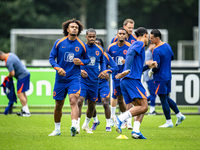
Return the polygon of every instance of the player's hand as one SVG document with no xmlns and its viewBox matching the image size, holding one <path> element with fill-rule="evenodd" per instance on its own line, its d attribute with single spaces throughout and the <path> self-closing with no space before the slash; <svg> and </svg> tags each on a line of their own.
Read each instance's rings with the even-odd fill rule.
<svg viewBox="0 0 200 150">
<path fill-rule="evenodd" d="M 106 74 L 103 70 L 99 75 L 98 78 L 103 79 L 105 79 L 107 72 Z"/>
<path fill-rule="evenodd" d="M 85 70 L 81 70 L 81 76 L 84 78 L 88 77 L 88 75 L 86 71 Z"/>
<path fill-rule="evenodd" d="M 124 65 L 125 63 L 125 59 L 122 59 L 121 61 Z"/>
<path fill-rule="evenodd" d="M 151 78 L 154 72 L 153 72 L 151 68 L 148 73 L 148 76 Z"/>
<path fill-rule="evenodd" d="M 131 72 L 128 70 L 124 71 L 123 72 L 116 75 L 115 77 L 116 79 L 120 79 L 124 77 Z"/>
<path fill-rule="evenodd" d="M 74 57 L 73 62 L 75 65 L 80 65 L 81 64 L 81 60 L 79 58 L 75 58 Z"/>
<path fill-rule="evenodd" d="M 105 79 L 108 81 L 110 80 L 109 75 L 107 72 Z"/>
<path fill-rule="evenodd" d="M 65 70 L 61 68 L 58 69 L 58 74 L 61 76 L 65 76 L 66 74 Z"/>
<path fill-rule="evenodd" d="M 149 62 L 148 66 L 150 67 L 148 68 L 152 68 L 150 69 L 157 67 L 157 65 L 158 65 L 156 61 L 151 61 L 153 62 Z"/>
</svg>

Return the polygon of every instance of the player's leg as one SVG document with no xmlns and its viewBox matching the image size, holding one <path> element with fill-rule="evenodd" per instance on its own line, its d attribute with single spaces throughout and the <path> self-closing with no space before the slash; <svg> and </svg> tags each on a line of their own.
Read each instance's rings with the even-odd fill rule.
<svg viewBox="0 0 200 150">
<path fill-rule="evenodd" d="M 78 99 L 78 107 L 79 111 L 78 120 L 78 131 L 80 131 L 80 122 L 82 111 L 83 102 L 85 98 L 82 96 L 81 95 Z"/>
<path fill-rule="evenodd" d="M 93 114 L 93 120 L 94 120 L 93 124 L 91 128 L 92 130 L 96 130 L 97 127 L 100 123 L 100 121 L 98 120 L 96 108 L 95 107 Z"/>
<path fill-rule="evenodd" d="M 133 129 L 132 124 L 132 118 L 133 117 L 127 119 L 127 129 L 132 130 Z M 130 103 L 126 105 L 126 111 L 132 108 L 133 107 L 132 103 Z"/>
<path fill-rule="evenodd" d="M 62 113 L 62 109 L 65 99 L 65 98 L 62 100 L 55 100 L 56 105 L 55 106 L 54 112 L 54 116 L 55 130 L 50 134 L 48 135 L 51 136 L 56 136 L 61 134 L 60 128 L 61 122 Z"/>
<path fill-rule="evenodd" d="M 171 118 L 170 109 L 169 104 L 167 98 L 168 97 L 167 94 L 159 94 L 158 97 L 159 95 L 160 99 L 163 111 L 166 119 L 166 123 L 164 125 L 158 126 L 161 127 L 173 127 L 173 124 Z"/>
<path fill-rule="evenodd" d="M 167 91 L 168 95 L 167 93 L 168 97 L 167 95 L 167 100 L 171 109 L 173 110 L 176 115 L 177 119 L 175 126 L 177 126 L 182 123 L 182 121 L 186 119 L 186 118 L 179 110 L 175 102 L 170 98 L 169 99 L 169 94 L 171 91 L 171 81 L 170 79 L 167 83 Z"/>
<path fill-rule="evenodd" d="M 89 123 L 93 115 L 93 114 L 95 107 L 96 102 L 94 101 L 92 101 L 88 99 L 87 101 L 88 103 L 87 102 L 88 106 L 86 113 L 86 117 L 84 123 L 82 127 L 82 129 L 88 133 L 93 133 L 91 129 L 89 127 Z"/>
<path fill-rule="evenodd" d="M 77 130 L 78 128 L 78 118 L 79 114 L 78 103 L 79 94 L 77 93 L 75 94 L 69 94 L 69 98 L 71 109 L 71 115 L 72 125 L 70 129 L 71 131 L 71 136 L 75 136 L 77 132 L 78 133 L 80 132 Z"/>
<path fill-rule="evenodd" d="M 114 124 L 112 120 L 112 119 L 115 115 L 117 105 L 118 101 L 117 101 L 117 97 L 113 95 L 110 102 L 111 107 L 110 105 L 111 109 L 111 126 L 114 126 Z M 116 98 L 112 98 L 115 97 L 116 97 Z"/>
<path fill-rule="evenodd" d="M 19 116 L 24 116 L 28 117 L 30 116 L 30 112 L 27 104 L 27 97 L 25 93 L 25 92 L 29 90 L 30 76 L 30 75 L 26 76 L 25 78 L 21 79 L 20 78 L 17 82 L 17 95 L 20 100 L 20 101 L 22 105 L 22 111 L 19 113 L 16 114 Z"/>
<path fill-rule="evenodd" d="M 150 99 L 148 99 L 150 102 L 150 106 L 149 115 L 156 115 L 155 106 L 155 102 L 156 96 L 155 91 L 156 89 L 154 80 L 149 80 L 151 81 L 147 81 L 148 89 L 150 93 L 150 96 L 148 98 Z"/>
<path fill-rule="evenodd" d="M 109 97 L 104 97 L 106 98 L 102 98 L 102 101 L 105 113 L 106 121 L 106 131 L 111 131 L 111 127 L 110 120 L 111 113 L 109 105 Z"/>
</svg>

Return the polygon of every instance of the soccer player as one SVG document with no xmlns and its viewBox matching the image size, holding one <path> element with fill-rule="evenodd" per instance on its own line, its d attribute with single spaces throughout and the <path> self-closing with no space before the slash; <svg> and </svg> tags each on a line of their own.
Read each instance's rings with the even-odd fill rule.
<svg viewBox="0 0 200 150">
<path fill-rule="evenodd" d="M 123 27 L 126 31 L 127 32 L 127 36 L 125 40 L 131 44 L 136 41 L 137 41 L 137 37 L 133 34 L 132 34 L 134 27 L 135 22 L 131 19 L 126 19 L 123 23 Z M 115 111 L 116 107 L 115 104 L 117 103 L 117 99 L 116 96 L 113 95 L 111 101 L 111 114 L 115 115 Z M 130 119 L 124 121 L 122 127 L 123 128 L 132 129 L 132 118 L 128 118 Z M 119 39 L 118 38 L 116 35 L 111 41 L 111 43 L 115 42 Z M 128 104 L 126 107 L 126 110 L 129 110 L 132 106 L 132 104 Z M 113 123 L 111 120 L 112 125 L 113 127 Z"/>
<path fill-rule="evenodd" d="M 5 65 L 7 68 L 9 72 L 8 77 L 13 78 L 11 77 L 15 77 L 17 80 L 17 95 L 22 105 L 22 109 L 20 113 L 17 113 L 18 116 L 22 116 L 27 117 L 31 116 L 27 103 L 27 97 L 25 92 L 29 90 L 30 74 L 28 70 L 26 68 L 21 62 L 17 55 L 16 55 L 13 53 L 5 53 L 1 51 L 0 52 L 0 59 L 1 61 L 5 61 Z"/>
<path fill-rule="evenodd" d="M 87 101 L 88 107 L 86 112 L 86 116 L 84 124 L 82 125 L 82 129 L 88 133 L 93 133 L 91 129 L 89 127 L 89 123 L 93 115 L 94 110 L 95 108 L 96 102 L 98 99 L 98 86 L 99 82 L 98 81 L 98 77 L 100 73 L 99 68 L 99 64 L 102 72 L 103 71 L 105 70 L 105 63 L 104 59 L 103 48 L 95 44 L 96 36 L 96 31 L 92 28 L 91 28 L 86 31 L 86 36 L 87 42 L 86 44 L 88 48 L 88 53 L 91 60 L 91 61 L 88 65 L 84 66 L 81 67 L 81 91 L 80 96 L 78 102 L 79 111 L 78 126 L 80 130 L 81 107 L 82 109 L 83 102 L 85 98 Z"/>
<path fill-rule="evenodd" d="M 171 62 L 174 58 L 174 55 L 172 50 L 169 44 L 166 43 L 161 41 L 161 33 L 158 29 L 154 29 L 151 31 L 150 38 L 151 43 L 155 44 L 157 46 L 154 48 L 153 55 L 153 60 L 158 62 L 158 67 L 153 69 L 149 71 L 149 73 L 150 77 L 153 73 L 156 86 L 156 93 L 160 98 L 164 114 L 165 114 L 166 122 L 164 125 L 159 126 L 159 127 L 164 128 L 169 127 L 173 127 L 173 123 L 171 119 L 170 108 L 175 112 L 177 119 L 175 126 L 176 125 L 177 126 L 182 123 L 183 119 L 184 121 L 186 117 L 180 113 L 180 112 L 176 104 L 168 95 L 171 91 L 171 80 L 172 76 L 171 71 Z"/>
<path fill-rule="evenodd" d="M 136 36 L 138 37 L 137 41 L 133 43 L 130 47 L 127 52 L 126 60 L 124 70 L 123 72 L 116 75 L 116 79 L 121 79 L 121 88 L 123 96 L 125 100 L 126 104 L 131 103 L 135 106 L 131 108 L 127 111 L 119 116 L 114 116 L 113 120 L 116 128 L 117 132 L 120 133 L 122 132 L 121 128 L 122 122 L 128 118 L 132 117 L 136 117 L 134 119 L 134 127 L 132 132 L 131 133 L 132 137 L 136 139 L 147 139 L 141 133 L 139 129 L 145 113 L 148 109 L 148 105 L 146 96 L 146 92 L 141 82 L 141 77 L 143 70 L 150 68 L 156 67 L 156 62 L 152 62 L 148 65 L 143 67 L 144 62 L 145 58 L 145 47 L 148 43 L 149 36 L 147 31 L 148 30 L 143 27 L 139 27 L 135 32 Z"/>
<path fill-rule="evenodd" d="M 115 115 L 116 105 L 117 107 L 117 102 L 118 100 L 119 107 L 121 112 L 125 112 L 126 110 L 126 106 L 122 96 L 120 84 L 120 80 L 115 78 L 115 76 L 117 73 L 121 73 L 123 71 L 126 55 L 128 49 L 131 44 L 129 42 L 125 41 L 127 34 L 126 30 L 123 28 L 119 28 L 117 32 L 117 36 L 118 38 L 117 42 L 110 44 L 107 51 L 113 58 L 115 62 L 118 66 L 119 70 L 118 72 L 114 72 L 112 75 L 113 83 L 113 93 L 111 101 L 111 118 Z M 131 123 L 129 128 L 133 129 Z"/>
<path fill-rule="evenodd" d="M 83 30 L 83 26 L 80 21 L 75 19 L 72 19 L 62 23 L 63 32 L 65 37 L 62 38 L 57 40 L 54 44 L 52 49 L 50 53 L 49 59 L 50 63 L 52 66 L 56 71 L 56 76 L 53 94 L 53 98 L 55 99 L 56 104 L 54 112 L 54 114 L 55 130 L 48 136 L 54 136 L 59 135 L 61 134 L 60 130 L 60 126 L 62 113 L 62 109 L 67 94 L 69 95 L 69 99 L 71 108 L 71 113 L 72 125 L 70 129 L 71 131 L 71 136 L 75 136 L 78 131 L 77 132 L 78 122 L 78 112 L 79 114 L 78 105 L 78 100 L 80 93 L 81 88 L 80 85 L 80 75 L 81 71 L 80 69 L 80 65 L 85 65 L 89 63 L 90 59 L 87 52 L 87 47 L 84 42 L 81 41 L 78 37 L 82 30 Z"/>
<path fill-rule="evenodd" d="M 157 114 L 155 110 L 155 101 L 156 97 L 155 90 L 156 92 L 155 81 L 153 80 L 153 76 L 150 78 L 148 75 L 148 73 L 149 69 L 145 71 L 144 70 L 143 77 L 144 81 L 147 83 L 149 92 L 150 92 L 150 94 L 147 98 L 148 101 L 150 101 L 150 108 L 148 116 L 149 115 L 155 115 Z M 145 52 L 145 64 L 146 66 L 149 62 L 153 61 L 153 57 L 152 54 L 154 47 L 155 49 L 155 44 L 151 44 L 150 42 L 148 49 Z"/>
<path fill-rule="evenodd" d="M 130 43 L 131 44 L 136 41 L 137 41 L 137 37 L 133 34 L 132 34 L 134 27 L 135 22 L 131 19 L 126 19 L 123 23 L 123 27 L 126 31 L 127 33 L 126 41 Z M 117 41 L 118 39 L 118 38 L 116 35 L 111 41 L 111 43 L 113 43 Z"/>
<path fill-rule="evenodd" d="M 99 79 L 98 96 L 98 101 L 96 102 L 100 102 L 102 101 L 105 112 L 106 122 L 106 131 L 111 131 L 110 120 L 110 110 L 109 103 L 110 93 L 109 84 L 108 79 L 109 81 L 109 76 L 107 73 L 106 79 Z M 106 66 L 106 70 L 110 66 L 109 70 L 112 72 L 118 71 L 118 68 L 116 64 L 109 54 L 105 52 L 104 53 L 105 62 Z M 93 117 L 94 121 L 93 125 L 91 129 L 94 130 L 96 130 L 96 128 L 100 123 L 100 122 L 97 117 L 96 112 L 96 108 L 94 111 Z M 97 38 L 96 39 L 95 43 L 98 45 L 103 47 L 103 41 L 101 39 Z"/>
</svg>

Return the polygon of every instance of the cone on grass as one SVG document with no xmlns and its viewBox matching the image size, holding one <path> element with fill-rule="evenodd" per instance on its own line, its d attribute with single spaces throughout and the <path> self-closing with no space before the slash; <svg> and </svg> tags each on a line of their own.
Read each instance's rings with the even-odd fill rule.
<svg viewBox="0 0 200 150">
<path fill-rule="evenodd" d="M 115 139 L 127 139 L 129 138 L 124 135 L 121 135 L 121 134 Z"/>
</svg>

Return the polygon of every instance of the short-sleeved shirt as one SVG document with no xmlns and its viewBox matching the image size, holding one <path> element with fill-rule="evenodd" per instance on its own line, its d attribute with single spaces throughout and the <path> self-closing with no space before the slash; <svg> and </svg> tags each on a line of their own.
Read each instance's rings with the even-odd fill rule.
<svg viewBox="0 0 200 150">
<path fill-rule="evenodd" d="M 7 56 L 8 56 L 6 60 L 5 61 L 6 66 L 9 72 L 13 71 L 14 69 L 15 73 L 14 77 L 18 80 L 23 78 L 30 74 L 28 70 L 26 68 L 21 62 L 17 55 L 16 55 L 13 53 L 8 53 Z"/>
<path fill-rule="evenodd" d="M 166 81 L 171 80 L 172 76 L 171 71 L 171 61 L 173 60 L 174 56 L 174 54 L 169 44 L 168 44 L 164 42 L 162 42 L 162 43 L 156 46 L 153 51 L 153 59 L 155 62 L 156 60 L 159 65 L 160 63 L 159 68 L 154 74 L 154 80 L 157 81 Z"/>
</svg>

